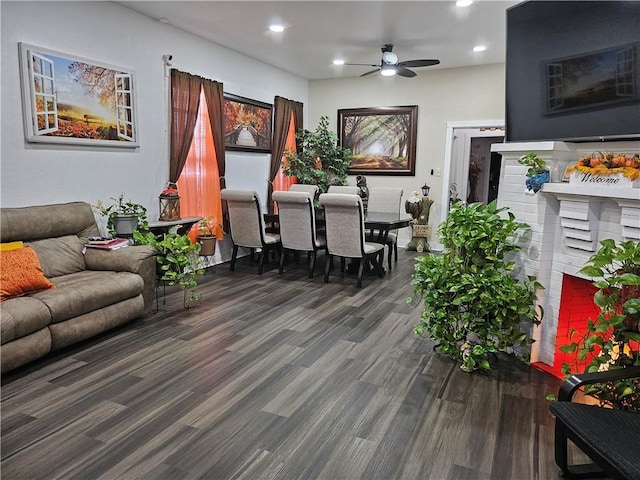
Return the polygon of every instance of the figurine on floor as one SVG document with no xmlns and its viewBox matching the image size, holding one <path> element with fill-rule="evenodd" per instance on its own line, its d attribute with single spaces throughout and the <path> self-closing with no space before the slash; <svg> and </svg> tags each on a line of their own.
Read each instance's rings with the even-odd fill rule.
<svg viewBox="0 0 640 480">
<path fill-rule="evenodd" d="M 406 245 L 405 250 L 416 251 L 420 253 L 430 251 L 430 247 L 428 241 L 428 234 L 427 227 L 429 220 L 430 209 L 433 202 L 428 196 L 423 196 L 419 191 L 414 191 L 410 197 L 405 201 L 405 211 L 413 217 L 412 224 L 412 240 Z"/>
</svg>

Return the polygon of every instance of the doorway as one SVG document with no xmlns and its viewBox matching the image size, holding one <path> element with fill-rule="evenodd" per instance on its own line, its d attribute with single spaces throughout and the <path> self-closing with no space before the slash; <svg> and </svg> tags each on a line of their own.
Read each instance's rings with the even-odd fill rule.
<svg viewBox="0 0 640 480">
<path fill-rule="evenodd" d="M 441 222 L 446 220 L 450 204 L 456 200 L 488 203 L 497 198 L 498 185 L 500 176 L 501 156 L 491 152 L 491 145 L 495 143 L 502 143 L 504 139 L 504 123 L 501 119 L 491 121 L 463 122 L 448 122 L 447 127 L 447 132 L 442 195 Z"/>
</svg>

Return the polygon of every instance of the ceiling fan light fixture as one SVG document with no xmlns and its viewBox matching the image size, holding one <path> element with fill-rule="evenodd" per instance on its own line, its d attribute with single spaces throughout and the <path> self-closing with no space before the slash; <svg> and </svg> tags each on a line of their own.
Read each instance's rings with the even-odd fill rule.
<svg viewBox="0 0 640 480">
<path fill-rule="evenodd" d="M 394 53 L 390 51 L 384 51 L 382 55 L 382 62 L 386 64 L 393 65 L 397 63 L 398 59 L 397 55 Z"/>
<path fill-rule="evenodd" d="M 391 65 L 382 65 L 381 70 L 381 75 L 384 76 L 392 76 L 396 74 L 396 70 L 395 66 Z"/>
</svg>

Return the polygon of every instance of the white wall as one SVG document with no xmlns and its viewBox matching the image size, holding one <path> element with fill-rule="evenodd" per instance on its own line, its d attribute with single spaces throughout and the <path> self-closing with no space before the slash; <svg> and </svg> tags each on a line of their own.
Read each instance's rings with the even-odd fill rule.
<svg viewBox="0 0 640 480">
<path fill-rule="evenodd" d="M 1 159 L 1 205 L 7 207 L 54 203 L 81 200 L 91 203 L 117 196 L 121 193 L 149 209 L 149 219 L 156 220 L 158 213 L 158 196 L 168 177 L 168 152 L 167 116 L 168 80 L 164 74 L 162 55 L 172 53 L 175 68 L 221 82 L 226 92 L 272 104 L 275 94 L 308 104 L 308 80 L 294 76 L 153 20 L 129 9 L 110 2 L 21 2 L 1 1 L 2 28 L 1 85 L 2 105 Z M 111 65 L 123 67 L 135 73 L 140 148 L 134 149 L 27 144 L 24 138 L 19 77 L 18 41 Z M 228 187 L 252 187 L 265 197 L 269 154 L 235 153 L 226 154 Z"/>
<path fill-rule="evenodd" d="M 388 176 L 366 175 L 368 186 L 390 186 L 403 187 L 406 199 L 412 191 L 418 190 L 425 182 L 432 187 L 429 197 L 435 200 L 429 215 L 433 233 L 440 220 L 442 177 L 430 176 L 431 169 L 443 168 L 447 121 L 490 120 L 503 118 L 505 106 L 504 97 L 505 80 L 504 75 L 504 64 L 484 66 L 440 70 L 418 69 L 416 77 L 412 78 L 372 76 L 359 78 L 314 81 L 310 81 L 308 114 L 310 130 L 315 129 L 321 116 L 328 116 L 334 129 L 337 124 L 337 109 L 347 108 L 390 106 L 418 105 L 418 127 L 415 176 Z M 349 177 L 349 183 L 355 185 L 355 177 Z"/>
</svg>

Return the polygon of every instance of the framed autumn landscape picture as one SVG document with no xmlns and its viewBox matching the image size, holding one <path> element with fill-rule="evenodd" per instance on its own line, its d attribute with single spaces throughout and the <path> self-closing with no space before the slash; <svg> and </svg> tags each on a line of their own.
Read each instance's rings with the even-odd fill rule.
<svg viewBox="0 0 640 480">
<path fill-rule="evenodd" d="M 136 120 L 134 78 L 132 71 L 20 42 L 19 46 L 25 138 L 28 142 L 69 144 L 93 146 L 139 147 Z"/>
<path fill-rule="evenodd" d="M 256 152 L 271 152 L 272 122 L 272 105 L 243 97 L 229 94 L 224 94 L 224 131 L 225 137 L 224 144 L 226 149 L 230 150 Z"/>
<path fill-rule="evenodd" d="M 351 175 L 365 174 L 376 175 L 415 175 L 416 142 L 417 130 L 417 106 L 401 106 L 397 107 L 378 107 L 347 109 L 338 110 L 338 130 L 340 146 L 351 150 L 352 162 L 347 173 Z"/>
</svg>

